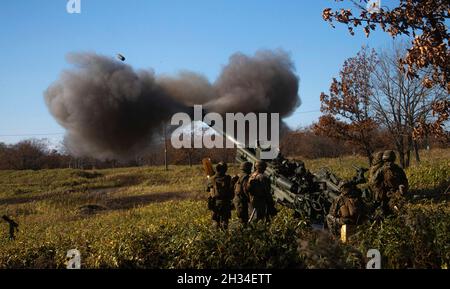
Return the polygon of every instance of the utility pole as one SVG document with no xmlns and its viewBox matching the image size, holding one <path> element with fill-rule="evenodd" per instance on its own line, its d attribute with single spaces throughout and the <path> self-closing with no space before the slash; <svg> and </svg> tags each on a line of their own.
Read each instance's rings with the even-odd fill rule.
<svg viewBox="0 0 450 289">
<path fill-rule="evenodd" d="M 164 144 L 164 156 L 165 170 L 168 171 L 168 158 L 167 139 L 166 129 L 166 125 L 164 122 L 163 127 Z"/>
<path fill-rule="evenodd" d="M 192 167 L 192 158 L 193 150 L 194 134 L 194 126 L 192 122 L 191 127 L 191 146 L 188 150 L 189 163 L 189 167 Z"/>
</svg>

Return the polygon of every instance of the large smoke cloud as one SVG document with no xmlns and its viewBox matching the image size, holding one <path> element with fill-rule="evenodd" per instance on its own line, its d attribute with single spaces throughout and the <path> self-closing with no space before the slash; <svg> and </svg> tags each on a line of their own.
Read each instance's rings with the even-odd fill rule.
<svg viewBox="0 0 450 289">
<path fill-rule="evenodd" d="M 174 77 L 166 76 L 157 76 L 151 71 L 136 71 L 130 66 L 110 58 L 91 53 L 78 53 L 69 55 L 68 60 L 75 68 L 63 72 L 58 80 L 45 91 L 45 99 L 51 113 L 67 131 L 65 142 L 71 153 L 77 156 L 90 156 L 103 159 L 110 158 L 119 158 L 124 159 L 133 157 L 144 150 L 160 135 L 163 125 L 168 122 L 173 114 L 179 112 L 190 112 L 193 104 L 203 104 L 206 110 L 222 113 L 233 112 L 279 112 L 282 118 L 290 115 L 300 104 L 298 93 L 298 78 L 295 74 L 295 68 L 288 54 L 282 51 L 260 51 L 253 57 L 238 53 L 230 57 L 230 62 L 224 68 L 216 82 L 211 83 L 203 76 L 193 72 L 183 71 Z"/>
<path fill-rule="evenodd" d="M 224 67 L 222 73 L 214 84 L 218 97 L 205 105 L 209 110 L 221 113 L 232 112 L 265 112 L 280 113 L 281 118 L 289 115 L 296 109 L 299 104 L 298 89 L 298 77 L 294 74 L 295 68 L 288 54 L 282 51 L 260 51 L 253 57 L 238 53 L 230 57 L 230 63 Z"/>
</svg>

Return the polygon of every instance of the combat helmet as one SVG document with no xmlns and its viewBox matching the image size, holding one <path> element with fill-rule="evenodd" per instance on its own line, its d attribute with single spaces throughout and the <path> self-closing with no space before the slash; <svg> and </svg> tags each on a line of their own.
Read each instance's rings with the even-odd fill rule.
<svg viewBox="0 0 450 289">
<path fill-rule="evenodd" d="M 216 166 L 216 171 L 220 174 L 225 174 L 228 168 L 227 164 L 223 162 L 219 162 Z"/>
<path fill-rule="evenodd" d="M 267 163 L 265 161 L 259 160 L 255 163 L 255 168 L 258 169 L 258 168 L 265 169 L 267 168 Z"/>
<path fill-rule="evenodd" d="M 250 173 L 252 169 L 253 165 L 251 162 L 245 162 L 240 165 L 240 170 L 247 173 Z"/>
<path fill-rule="evenodd" d="M 395 162 L 396 158 L 396 155 L 394 151 L 390 150 L 386 150 L 383 154 L 382 159 L 383 161 L 394 162 Z"/>
<path fill-rule="evenodd" d="M 376 153 L 375 153 L 373 157 L 373 161 L 375 164 L 380 163 L 383 159 L 384 152 L 380 151 Z"/>
<path fill-rule="evenodd" d="M 354 182 L 350 181 L 340 181 L 338 186 L 339 190 L 342 195 L 347 195 L 355 197 L 361 197 L 362 193 L 357 187 Z"/>
</svg>

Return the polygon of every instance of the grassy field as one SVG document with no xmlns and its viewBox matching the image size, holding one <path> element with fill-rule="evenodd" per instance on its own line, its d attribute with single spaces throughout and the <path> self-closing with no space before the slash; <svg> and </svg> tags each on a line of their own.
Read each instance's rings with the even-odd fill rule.
<svg viewBox="0 0 450 289">
<path fill-rule="evenodd" d="M 344 245 L 324 233 L 313 231 L 294 219 L 290 211 L 283 209 L 270 225 L 258 224 L 251 228 L 243 229 L 239 226 L 234 213 L 229 232 L 217 232 L 211 228 L 209 214 L 206 207 L 205 180 L 201 166 L 172 166 L 167 173 L 162 167 L 149 167 L 83 171 L 70 169 L 33 171 L 0 171 L 0 215 L 7 214 L 20 224 L 16 240 L 10 242 L 7 238 L 7 223 L 0 223 L 0 268 L 65 268 L 66 254 L 69 249 L 80 249 L 83 268 L 365 268 L 365 250 L 377 247 L 383 254 L 383 266 L 389 268 L 445 268 L 450 262 L 450 207 L 444 194 L 450 183 L 450 150 L 436 150 L 422 153 L 423 161 L 419 164 L 413 164 L 407 172 L 413 194 L 441 196 L 433 200 L 413 200 L 401 216 L 387 220 L 381 224 L 371 224 L 361 227 L 350 243 Z M 366 166 L 364 159 L 359 157 L 346 157 L 338 159 L 323 159 L 306 161 L 307 167 L 314 171 L 327 166 L 341 177 L 350 178 L 354 172 L 352 164 Z M 232 167 L 230 172 L 235 173 L 237 167 Z"/>
</svg>

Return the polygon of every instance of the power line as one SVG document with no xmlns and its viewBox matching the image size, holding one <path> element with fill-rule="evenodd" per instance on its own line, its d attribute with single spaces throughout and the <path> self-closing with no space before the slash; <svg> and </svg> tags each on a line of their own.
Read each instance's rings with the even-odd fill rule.
<svg viewBox="0 0 450 289">
<path fill-rule="evenodd" d="M 293 115 L 302 114 L 315 113 L 319 113 L 322 111 L 318 110 L 312 110 L 310 111 L 302 111 L 294 113 Z"/>
</svg>

